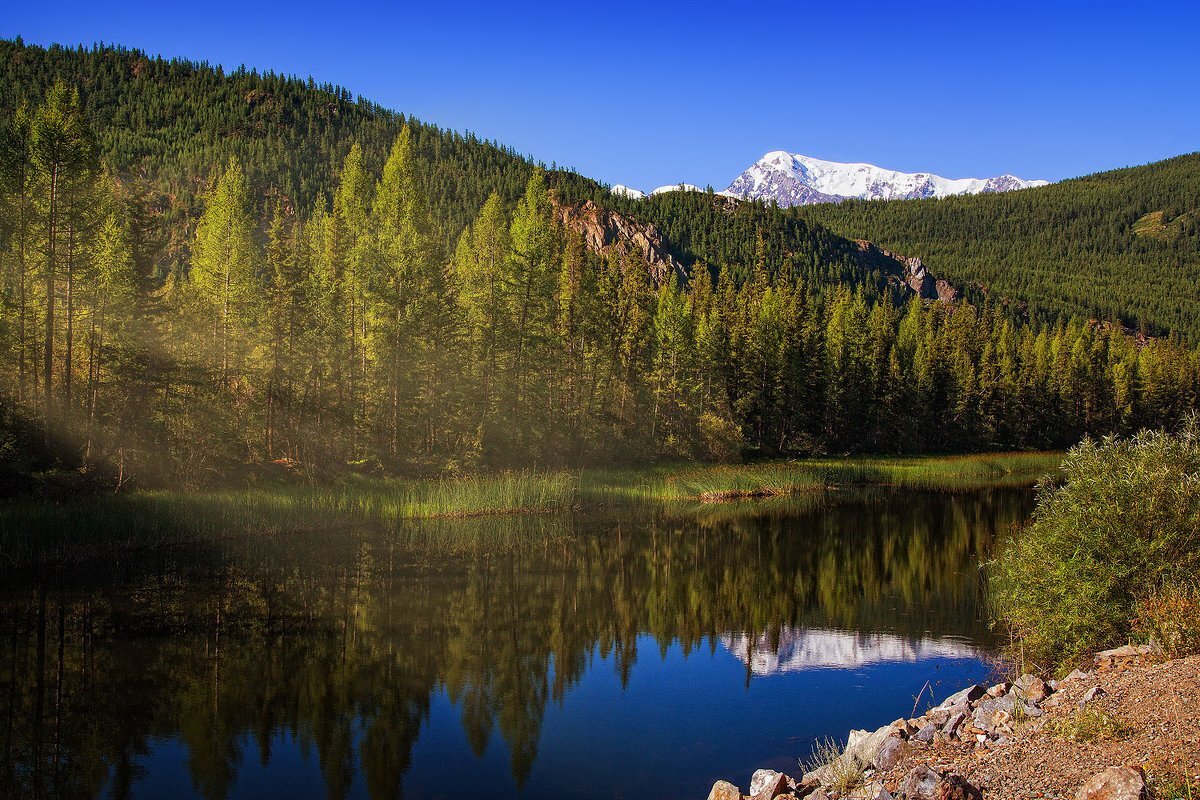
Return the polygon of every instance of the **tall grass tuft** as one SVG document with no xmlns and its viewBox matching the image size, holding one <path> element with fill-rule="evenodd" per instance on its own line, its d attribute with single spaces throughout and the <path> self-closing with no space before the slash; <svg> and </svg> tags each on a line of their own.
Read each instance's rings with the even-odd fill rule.
<svg viewBox="0 0 1200 800">
<path fill-rule="evenodd" d="M 1139 635 L 1133 624 L 1139 603 L 1154 597 L 1158 587 L 1180 586 L 1200 572 L 1200 423 L 1193 416 L 1177 434 L 1145 432 L 1128 439 L 1108 438 L 1099 443 L 1088 440 L 1071 450 L 1062 463 L 1066 482 L 1059 486 L 1042 485 L 1032 523 L 1005 543 L 990 569 L 992 594 L 998 619 L 1008 628 L 1016 654 L 1046 670 L 1064 670 L 1094 651 L 1130 641 Z M 1195 617 L 1189 626 L 1200 626 Z"/>
</svg>

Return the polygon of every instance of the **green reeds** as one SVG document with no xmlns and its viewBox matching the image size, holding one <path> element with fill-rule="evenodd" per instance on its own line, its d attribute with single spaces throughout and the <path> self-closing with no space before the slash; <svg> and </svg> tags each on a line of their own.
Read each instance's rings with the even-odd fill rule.
<svg viewBox="0 0 1200 800">
<path fill-rule="evenodd" d="M 1000 486 L 1028 486 L 1054 471 L 1061 461 L 1062 453 L 1016 453 L 955 456 L 822 458 L 740 465 L 657 467 L 649 470 L 584 473 L 581 492 L 585 498 L 668 502 L 686 500 L 711 502 L 780 496 L 844 486 L 894 486 L 917 489 L 966 490 Z"/>
</svg>

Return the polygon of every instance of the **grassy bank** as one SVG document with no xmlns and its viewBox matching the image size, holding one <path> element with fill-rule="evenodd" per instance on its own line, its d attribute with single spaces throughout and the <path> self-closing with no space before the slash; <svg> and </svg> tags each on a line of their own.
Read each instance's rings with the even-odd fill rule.
<svg viewBox="0 0 1200 800">
<path fill-rule="evenodd" d="M 1095 651 L 1136 641 L 1156 640 L 1171 656 L 1200 651 L 1200 424 L 1195 417 L 1177 434 L 1150 431 L 1131 438 L 1086 442 L 1071 450 L 1063 461 L 1064 483 L 1041 487 L 1033 522 L 1006 542 L 989 573 L 997 617 L 1011 635 L 1013 659 L 1049 672 L 1065 672 Z"/>
<path fill-rule="evenodd" d="M 895 486 L 928 489 L 964 490 L 992 486 L 1031 485 L 1059 462 L 1057 454 L 1027 454 L 912 458 L 817 459 L 732 466 L 661 466 L 645 469 L 593 471 L 524 471 L 431 480 L 352 478 L 328 486 L 280 485 L 210 492 L 143 491 L 90 497 L 64 504 L 28 501 L 11 503 L 0 511 L 0 567 L 59 557 L 83 558 L 96 549 L 153 546 L 251 534 L 264 536 L 366 525 L 398 527 L 406 521 L 545 514 L 616 503 L 671 503 L 699 514 L 703 503 L 739 500 L 720 509 L 723 513 L 756 512 L 754 498 L 777 497 L 819 501 L 829 488 L 843 487 Z"/>
<path fill-rule="evenodd" d="M 394 525 L 404 521 L 551 513 L 571 509 L 579 499 L 579 476 L 573 473 L 524 471 L 436 480 L 354 479 L 323 487 L 281 486 L 213 492 L 140 491 L 117 495 L 91 496 L 66 504 L 24 501 L 0 510 L 0 566 L 30 562 L 37 552 L 42 559 L 58 552 L 82 559 L 93 549 L 126 546 L 163 546 L 176 542 L 252 533 L 264 536 L 317 529 L 333 530 L 350 525 Z"/>
<path fill-rule="evenodd" d="M 846 486 L 889 486 L 918 489 L 965 490 L 1001 486 L 1030 486 L 1057 469 L 1063 454 L 1037 452 L 952 456 L 821 458 L 743 465 L 657 467 L 646 470 L 612 471 L 583 473 L 582 492 L 585 497 L 664 502 L 688 500 L 715 501 L 786 495 Z"/>
</svg>

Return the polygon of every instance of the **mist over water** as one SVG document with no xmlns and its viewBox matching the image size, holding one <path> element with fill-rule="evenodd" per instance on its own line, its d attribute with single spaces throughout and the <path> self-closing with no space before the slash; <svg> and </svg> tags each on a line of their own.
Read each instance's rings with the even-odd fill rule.
<svg viewBox="0 0 1200 800">
<path fill-rule="evenodd" d="M 744 783 L 758 766 L 793 769 L 817 739 L 907 716 L 926 681 L 937 699 L 988 673 L 989 638 L 979 566 L 992 541 L 1029 513 L 1033 495 L 1022 490 L 967 493 L 848 493 L 815 503 L 774 501 L 697 510 L 631 505 L 567 514 L 318 529 L 263 535 L 234 526 L 205 538 L 98 553 L 12 574 L 3 582 L 0 624 L 0 795 L 19 797 L 256 797 L 439 798 L 479 792 L 498 798 L 698 798 L 720 777 Z M 77 541 L 86 539 L 87 514 L 80 513 Z"/>
</svg>

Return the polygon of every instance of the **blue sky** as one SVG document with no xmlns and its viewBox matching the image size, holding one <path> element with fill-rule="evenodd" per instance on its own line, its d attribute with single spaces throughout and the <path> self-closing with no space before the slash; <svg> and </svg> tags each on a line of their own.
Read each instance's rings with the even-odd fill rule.
<svg viewBox="0 0 1200 800">
<path fill-rule="evenodd" d="M 357 94 L 431 122 L 498 140 L 549 163 L 573 166 L 592 178 L 644 188 L 684 181 L 721 188 L 768 150 L 783 149 L 833 160 L 866 161 L 905 171 L 925 170 L 956 178 L 1009 172 L 1028 178 L 1058 179 L 1200 150 L 1200 3 L 1010 2 L 754 2 L 688 3 L 561 0 L 555 3 L 395 2 L 126 2 L 4 0 L 0 37 L 22 36 L 31 44 L 116 42 L 160 54 L 286 72 L 344 85 Z"/>
</svg>

